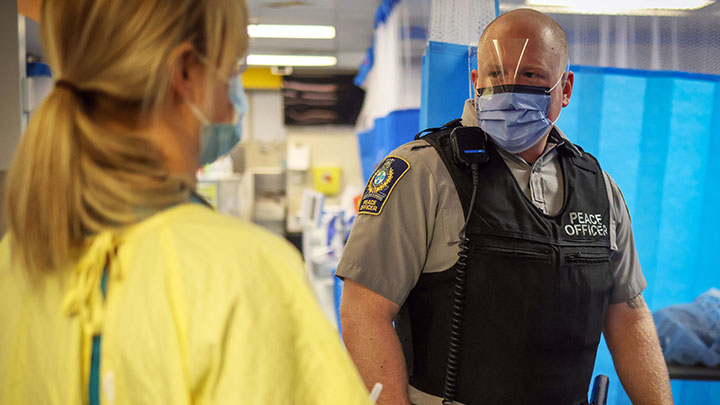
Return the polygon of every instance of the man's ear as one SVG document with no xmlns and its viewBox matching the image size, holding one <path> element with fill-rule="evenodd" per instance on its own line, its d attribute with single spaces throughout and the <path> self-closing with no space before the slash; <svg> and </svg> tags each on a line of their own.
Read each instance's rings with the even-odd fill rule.
<svg viewBox="0 0 720 405">
<path fill-rule="evenodd" d="M 574 81 L 574 74 L 571 70 L 567 72 L 567 77 L 564 84 L 562 92 L 562 107 L 566 107 L 569 103 L 572 92 Z"/>
<path fill-rule="evenodd" d="M 195 82 L 198 78 L 197 66 L 199 61 L 196 55 L 194 47 L 190 42 L 183 42 L 176 47 L 173 51 L 170 58 L 171 80 L 170 84 L 174 95 L 180 99 L 185 100 L 193 100 L 197 97 L 195 85 L 197 85 Z"/>
<path fill-rule="evenodd" d="M 471 81 L 473 85 L 473 89 L 477 87 L 477 83 L 478 75 L 479 75 L 478 70 L 475 69 L 471 71 L 470 76 Z"/>
</svg>

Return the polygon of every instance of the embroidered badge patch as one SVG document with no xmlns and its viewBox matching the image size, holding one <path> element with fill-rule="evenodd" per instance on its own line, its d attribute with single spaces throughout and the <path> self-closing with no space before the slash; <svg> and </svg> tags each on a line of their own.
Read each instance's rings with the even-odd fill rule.
<svg viewBox="0 0 720 405">
<path fill-rule="evenodd" d="M 393 156 L 389 156 L 381 164 L 371 177 L 367 185 L 360 204 L 359 214 L 380 215 L 387 199 L 397 183 L 407 172 L 410 168 L 410 164 L 405 160 L 401 158 Z"/>
</svg>

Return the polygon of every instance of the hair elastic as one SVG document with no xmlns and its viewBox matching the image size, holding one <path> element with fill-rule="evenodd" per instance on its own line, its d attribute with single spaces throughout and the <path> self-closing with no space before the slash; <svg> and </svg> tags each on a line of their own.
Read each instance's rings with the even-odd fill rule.
<svg viewBox="0 0 720 405">
<path fill-rule="evenodd" d="M 76 86 L 69 81 L 62 79 L 60 79 L 55 82 L 55 87 L 63 87 L 75 93 L 79 93 L 82 91 Z"/>
</svg>

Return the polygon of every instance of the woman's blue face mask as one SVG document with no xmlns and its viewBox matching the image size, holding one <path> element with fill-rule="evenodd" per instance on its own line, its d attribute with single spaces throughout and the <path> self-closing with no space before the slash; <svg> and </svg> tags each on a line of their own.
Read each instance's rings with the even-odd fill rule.
<svg viewBox="0 0 720 405">
<path fill-rule="evenodd" d="M 475 101 L 475 106 L 478 124 L 491 138 L 497 145 L 511 153 L 520 153 L 529 149 L 542 139 L 550 130 L 555 122 L 548 119 L 551 101 L 551 92 L 562 80 L 563 74 L 552 87 L 545 87 L 510 84 L 481 88 L 477 89 Z"/>
<path fill-rule="evenodd" d="M 196 105 L 188 101 L 188 105 L 196 116 L 203 124 L 201 132 L 200 159 L 200 167 L 213 162 L 230 152 L 233 148 L 240 141 L 242 132 L 242 120 L 248 108 L 248 103 L 244 88 L 242 81 L 241 75 L 237 74 L 230 79 L 228 83 L 229 99 L 233 106 L 235 113 L 235 118 L 233 122 L 227 123 L 214 123 L 208 120 Z"/>
</svg>

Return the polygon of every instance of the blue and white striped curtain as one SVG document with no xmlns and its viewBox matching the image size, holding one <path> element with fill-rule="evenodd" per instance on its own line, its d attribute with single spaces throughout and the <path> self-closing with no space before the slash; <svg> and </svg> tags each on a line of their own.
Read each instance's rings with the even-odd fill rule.
<svg viewBox="0 0 720 405">
<path fill-rule="evenodd" d="M 432 0 L 429 39 L 423 60 L 422 97 L 420 123 L 421 128 L 437 127 L 461 116 L 464 102 L 470 95 L 470 66 L 476 66 L 476 45 L 483 30 L 499 14 L 499 3 L 495 0 Z"/>
<path fill-rule="evenodd" d="M 364 177 L 369 178 L 376 166 L 387 154 L 398 146 L 411 140 L 418 130 L 421 83 L 421 60 L 427 38 L 427 17 L 429 13 L 429 0 L 383 0 L 376 14 L 374 38 L 365 60 L 355 80 L 356 84 L 366 89 L 364 105 L 359 117 L 356 130 L 360 147 L 362 168 Z"/>
</svg>

